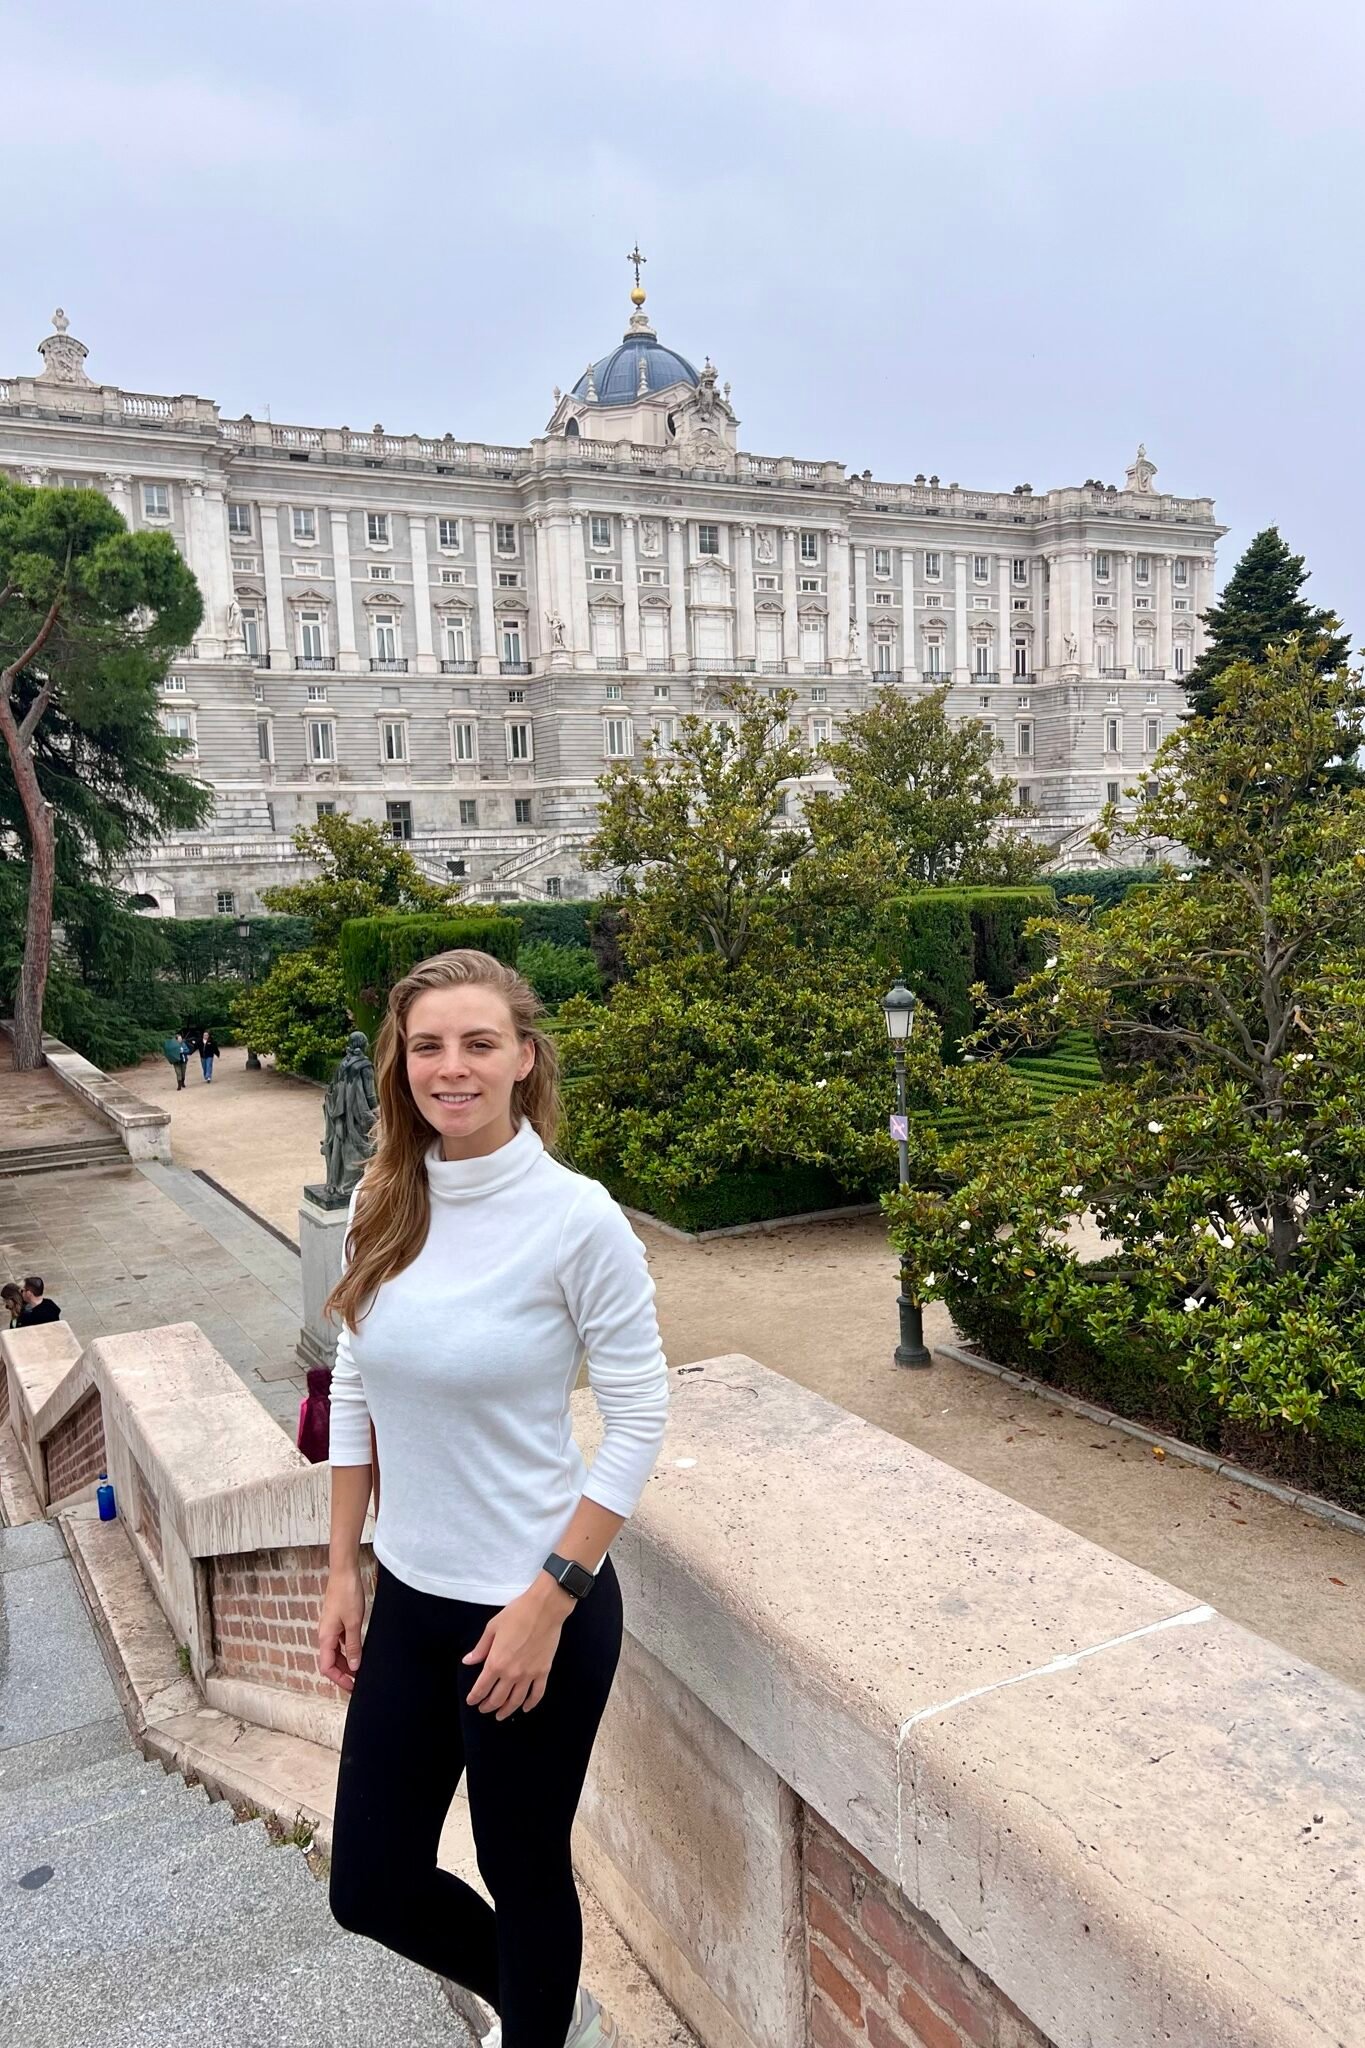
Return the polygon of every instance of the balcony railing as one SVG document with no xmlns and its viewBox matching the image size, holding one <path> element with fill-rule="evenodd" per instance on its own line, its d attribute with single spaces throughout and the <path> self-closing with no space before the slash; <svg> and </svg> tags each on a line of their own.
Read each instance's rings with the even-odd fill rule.
<svg viewBox="0 0 1365 2048">
<path fill-rule="evenodd" d="M 530 661 L 520 661 L 502 660 L 499 664 L 499 673 L 505 675 L 530 675 L 532 670 Z"/>
<path fill-rule="evenodd" d="M 404 674 L 408 672 L 408 658 L 388 657 L 371 657 L 369 663 L 371 673 L 389 673 Z"/>
<path fill-rule="evenodd" d="M 597 671 L 622 671 L 624 667 L 623 657 L 619 655 L 599 655 L 595 658 Z"/>
<path fill-rule="evenodd" d="M 765 675 L 784 675 L 789 671 L 786 661 L 764 661 L 759 664 L 759 672 Z"/>
<path fill-rule="evenodd" d="M 872 672 L 872 680 L 879 683 L 888 684 L 897 684 L 902 681 L 903 671 L 898 668 L 875 668 Z"/>
<path fill-rule="evenodd" d="M 814 662 L 805 660 L 804 667 L 805 673 L 809 675 L 832 675 L 832 664 L 828 661 Z"/>
<path fill-rule="evenodd" d="M 336 657 L 320 655 L 301 655 L 295 657 L 294 667 L 300 671 L 336 671 Z"/>
<path fill-rule="evenodd" d="M 1163 681 L 1167 679 L 1169 673 L 1165 667 L 1152 667 L 1145 669 L 1139 668 L 1137 672 L 1139 678 L 1145 681 Z"/>
<path fill-rule="evenodd" d="M 1126 665 L 1106 665 L 1101 663 L 1098 668 L 1098 673 L 1103 676 L 1122 679 L 1127 677 L 1128 671 Z"/>
<path fill-rule="evenodd" d="M 755 661 L 751 658 L 739 658 L 693 655 L 692 666 L 696 672 L 717 673 L 752 673 L 755 669 Z"/>
<path fill-rule="evenodd" d="M 651 657 L 646 660 L 646 671 L 652 673 L 668 673 L 672 671 L 672 661 L 668 658 L 657 658 Z"/>
<path fill-rule="evenodd" d="M 477 662 L 472 660 L 443 660 L 440 664 L 440 671 L 444 674 L 477 674 Z"/>
<path fill-rule="evenodd" d="M 1000 679 L 1000 673 L 996 671 L 985 671 L 977 670 L 972 672 L 971 681 L 976 684 L 985 685 L 996 685 Z"/>
</svg>

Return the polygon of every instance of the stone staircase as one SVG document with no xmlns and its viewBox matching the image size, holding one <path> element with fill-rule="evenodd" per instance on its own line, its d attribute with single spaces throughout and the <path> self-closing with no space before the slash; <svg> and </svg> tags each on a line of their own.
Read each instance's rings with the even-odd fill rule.
<svg viewBox="0 0 1365 2048">
<path fill-rule="evenodd" d="M 96 1134 L 87 1139 L 73 1138 L 0 1152 L 0 1175 L 18 1176 L 128 1163 L 128 1154 L 119 1136 L 112 1131 L 106 1136 Z"/>
<path fill-rule="evenodd" d="M 307 1855 L 258 1818 L 239 1820 L 231 1806 L 144 1757 L 126 1731 L 58 1530 L 46 1523 L 0 1530 L 0 2040 L 17 2048 L 201 2048 L 208 2042 L 267 2048 L 296 2037 L 327 2048 L 471 2047 L 473 2036 L 445 1998 L 439 1980 L 336 1925 Z"/>
</svg>

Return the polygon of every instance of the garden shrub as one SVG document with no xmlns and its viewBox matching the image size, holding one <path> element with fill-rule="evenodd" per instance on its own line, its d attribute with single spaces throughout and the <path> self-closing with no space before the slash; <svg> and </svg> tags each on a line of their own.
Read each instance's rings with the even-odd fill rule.
<svg viewBox="0 0 1365 2048">
<path fill-rule="evenodd" d="M 898 972 L 935 1013 L 943 1033 L 943 1057 L 956 1059 L 960 1042 L 977 1022 L 970 989 L 981 982 L 993 998 L 1005 997 L 1042 962 L 1042 941 L 1025 933 L 1027 920 L 1054 912 L 1057 902 L 1050 887 L 1041 887 L 928 889 L 890 899 L 880 913 L 876 938 L 878 957 L 890 972 Z"/>
<path fill-rule="evenodd" d="M 590 919 L 599 906 L 596 899 L 555 899 L 542 901 L 495 905 L 498 917 L 515 919 L 521 927 L 522 947 L 540 941 L 563 947 L 590 949 Z"/>
<path fill-rule="evenodd" d="M 544 940 L 523 941 L 517 955 L 517 967 L 549 1009 L 554 1010 L 571 995 L 599 996 L 601 992 L 601 977 L 593 956 L 586 948 L 575 945 L 554 943 Z"/>
<path fill-rule="evenodd" d="M 512 965 L 517 962 L 520 928 L 515 919 L 483 916 L 457 918 L 427 912 L 349 919 L 342 927 L 339 940 L 340 980 L 355 1023 L 372 1041 L 385 1011 L 389 989 L 421 961 L 441 952 L 462 948 L 478 949 Z"/>
</svg>

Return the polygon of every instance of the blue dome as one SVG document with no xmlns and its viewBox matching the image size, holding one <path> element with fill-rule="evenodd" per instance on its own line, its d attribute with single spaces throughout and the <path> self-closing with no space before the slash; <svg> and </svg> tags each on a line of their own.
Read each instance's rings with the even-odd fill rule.
<svg viewBox="0 0 1365 2048">
<path fill-rule="evenodd" d="M 598 403 L 605 405 L 629 405 L 639 396 L 639 364 L 643 358 L 646 365 L 646 393 L 657 393 L 680 383 L 696 386 L 699 374 L 686 359 L 659 344 L 653 334 L 627 334 L 620 346 L 593 365 L 592 376 Z M 588 379 L 586 374 L 573 386 L 573 396 L 581 400 L 588 398 Z"/>
</svg>

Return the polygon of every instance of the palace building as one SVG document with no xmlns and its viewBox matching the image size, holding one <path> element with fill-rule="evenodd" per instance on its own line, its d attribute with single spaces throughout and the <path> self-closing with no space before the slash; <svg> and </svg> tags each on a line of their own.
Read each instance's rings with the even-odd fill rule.
<svg viewBox="0 0 1365 2048">
<path fill-rule="evenodd" d="M 1133 784 L 1186 706 L 1181 680 L 1203 646 L 1200 616 L 1214 599 L 1213 501 L 1162 494 L 1142 447 L 1118 487 L 1095 480 L 1051 490 L 978 491 L 922 475 L 900 483 L 847 473 L 841 462 L 743 452 L 729 383 L 660 340 L 647 315 L 638 265 L 624 337 L 555 399 L 547 425 L 524 445 L 222 417 L 213 400 L 100 385 L 60 311 L 36 375 L 0 378 L 0 468 L 25 482 L 100 488 L 133 526 L 171 532 L 204 593 L 204 625 L 166 685 L 162 716 L 217 799 L 204 832 L 158 847 L 132 881 L 165 914 L 251 913 L 263 888 L 301 873 L 291 831 L 331 809 L 382 822 L 436 878 L 458 877 L 475 901 L 599 894 L 606 882 L 581 864 L 605 767 L 672 744 L 682 715 L 714 709 L 717 689 L 735 676 L 796 694 L 790 716 L 814 753 L 878 693 L 948 686 L 950 713 L 987 723 L 1028 831 L 1052 845 L 1058 865 L 1094 864 L 1085 836 L 1101 804 Z"/>
</svg>

